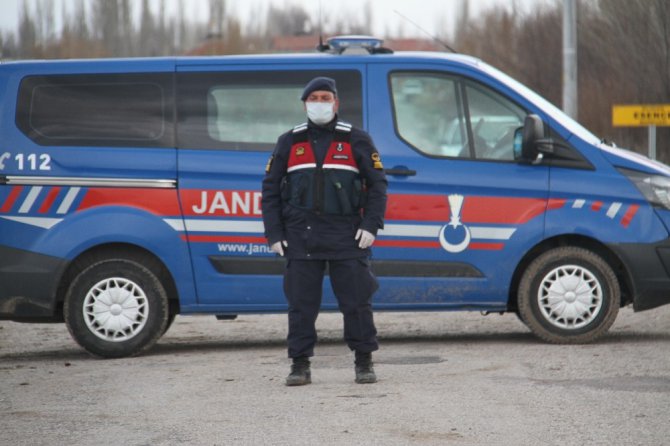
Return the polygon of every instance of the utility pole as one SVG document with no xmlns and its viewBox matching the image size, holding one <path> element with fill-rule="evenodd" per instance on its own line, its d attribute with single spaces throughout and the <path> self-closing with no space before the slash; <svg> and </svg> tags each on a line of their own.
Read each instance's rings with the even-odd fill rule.
<svg viewBox="0 0 670 446">
<path fill-rule="evenodd" d="M 577 119 L 578 112 L 577 73 L 577 37 L 576 14 L 576 0 L 564 0 L 563 5 L 563 111 L 574 119 Z"/>
</svg>

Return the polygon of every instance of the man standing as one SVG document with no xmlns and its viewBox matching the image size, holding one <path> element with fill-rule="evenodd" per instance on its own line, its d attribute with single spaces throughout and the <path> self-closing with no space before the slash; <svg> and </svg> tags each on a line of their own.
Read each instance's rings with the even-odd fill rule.
<svg viewBox="0 0 670 446">
<path fill-rule="evenodd" d="M 369 266 L 370 248 L 379 229 L 383 228 L 387 183 L 380 157 L 369 135 L 363 131 L 337 119 L 339 103 L 335 80 L 319 76 L 307 84 L 301 97 L 308 117 L 307 122 L 280 136 L 272 156 L 268 162 L 262 190 L 262 205 L 265 234 L 272 251 L 287 258 L 284 276 L 284 290 L 289 306 L 288 355 L 293 362 L 286 386 L 311 384 L 310 360 L 317 340 L 315 325 L 321 303 L 324 272 L 327 265 L 331 283 L 344 319 L 344 337 L 350 349 L 355 352 L 356 383 L 376 383 L 371 354 L 378 346 L 371 305 L 372 295 L 379 286 Z"/>
</svg>

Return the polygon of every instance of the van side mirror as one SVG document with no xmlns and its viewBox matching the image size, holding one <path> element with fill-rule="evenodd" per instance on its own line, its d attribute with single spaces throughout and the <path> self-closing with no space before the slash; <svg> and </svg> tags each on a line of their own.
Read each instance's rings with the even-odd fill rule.
<svg viewBox="0 0 670 446">
<path fill-rule="evenodd" d="M 549 138 L 545 138 L 545 124 L 538 115 L 530 114 L 525 117 L 524 126 L 516 130 L 514 136 L 514 155 L 516 160 L 530 162 L 534 164 L 540 163 L 545 154 L 550 154 L 554 152 L 554 142 Z"/>
</svg>

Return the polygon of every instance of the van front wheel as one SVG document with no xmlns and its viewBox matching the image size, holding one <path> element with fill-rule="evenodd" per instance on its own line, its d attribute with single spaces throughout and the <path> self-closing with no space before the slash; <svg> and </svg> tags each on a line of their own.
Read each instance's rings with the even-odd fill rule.
<svg viewBox="0 0 670 446">
<path fill-rule="evenodd" d="M 168 319 L 168 299 L 164 288 L 155 274 L 140 263 L 126 259 L 110 259 L 97 262 L 82 271 L 76 276 L 68 290 L 64 304 L 64 315 L 67 326 L 74 339 L 87 351 L 97 356 L 115 358 L 136 355 L 151 347 L 165 331 Z"/>
<path fill-rule="evenodd" d="M 523 274 L 518 291 L 518 307 L 521 318 L 534 334 L 549 343 L 566 343 L 573 344 L 591 342 L 606 332 L 617 317 L 620 301 L 620 287 L 614 271 L 605 260 L 593 252 L 582 248 L 572 247 L 559 247 L 544 253 L 531 262 Z"/>
</svg>

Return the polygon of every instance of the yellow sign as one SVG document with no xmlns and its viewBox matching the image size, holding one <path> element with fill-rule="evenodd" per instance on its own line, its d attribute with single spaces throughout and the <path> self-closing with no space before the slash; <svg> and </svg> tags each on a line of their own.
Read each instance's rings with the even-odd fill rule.
<svg viewBox="0 0 670 446">
<path fill-rule="evenodd" d="M 620 127 L 653 126 L 670 126 L 670 104 L 649 104 L 647 105 L 614 105 L 612 108 L 612 120 L 613 126 Z"/>
</svg>

